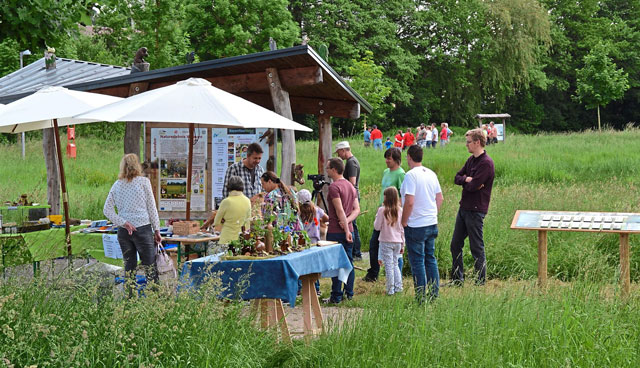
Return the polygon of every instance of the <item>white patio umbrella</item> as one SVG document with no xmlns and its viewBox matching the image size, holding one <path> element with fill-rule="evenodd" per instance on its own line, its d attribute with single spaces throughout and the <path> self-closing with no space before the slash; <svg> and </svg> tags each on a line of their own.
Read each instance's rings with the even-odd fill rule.
<svg viewBox="0 0 640 368">
<path fill-rule="evenodd" d="M 199 78 L 190 78 L 172 85 L 145 92 L 125 99 L 119 102 L 74 116 L 79 119 L 89 119 L 93 121 L 136 121 L 178 123 L 189 123 L 189 153 L 187 179 L 187 189 L 186 220 L 190 219 L 190 204 L 194 124 L 200 124 L 217 127 L 260 128 L 289 129 L 310 132 L 310 128 L 288 119 L 274 112 L 232 94 L 216 88 L 207 80 Z"/>
<path fill-rule="evenodd" d="M 54 128 L 57 157 L 61 182 L 63 204 L 65 219 L 65 227 L 67 250 L 69 257 L 71 257 L 71 248 L 69 224 L 69 211 L 67 190 L 61 151 L 58 127 L 67 125 L 91 122 L 87 119 L 73 119 L 74 115 L 108 104 L 122 100 L 121 98 L 98 94 L 71 90 L 61 87 L 45 87 L 32 94 L 0 108 L 0 132 L 9 133 L 16 133 L 47 128 Z"/>
</svg>

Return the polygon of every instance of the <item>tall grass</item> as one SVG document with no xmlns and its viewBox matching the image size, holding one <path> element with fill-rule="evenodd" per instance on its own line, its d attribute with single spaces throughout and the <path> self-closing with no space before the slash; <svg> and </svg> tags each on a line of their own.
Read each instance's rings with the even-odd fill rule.
<svg viewBox="0 0 640 368">
<path fill-rule="evenodd" d="M 176 297 L 148 292 L 147 297 L 124 300 L 105 295 L 97 283 L 74 279 L 50 284 L 42 280 L 27 286 L 8 283 L 0 285 L 0 366 L 111 367 L 422 367 L 476 366 L 481 367 L 512 366 L 522 367 L 593 366 L 634 367 L 640 363 L 640 328 L 637 323 L 640 313 L 640 300 L 636 297 L 623 301 L 607 296 L 611 291 L 604 285 L 577 283 L 571 286 L 554 283 L 546 293 L 541 293 L 532 282 L 491 283 L 484 287 L 471 286 L 443 290 L 439 299 L 430 304 L 418 306 L 410 295 L 387 296 L 373 293 L 359 298 L 360 309 L 342 308 L 343 316 L 341 325 L 336 319 L 327 321 L 327 333 L 307 344 L 299 340 L 290 345 L 278 343 L 274 332 L 256 330 L 254 317 L 242 303 L 223 303 L 215 298 L 214 288 L 196 295 L 183 294 Z"/>
<path fill-rule="evenodd" d="M 535 278 L 537 271 L 537 233 L 508 229 L 517 209 L 595 211 L 640 212 L 637 196 L 640 155 L 640 131 L 632 128 L 622 132 L 611 130 L 564 134 L 510 135 L 505 142 L 487 147 L 487 151 L 495 162 L 496 176 L 489 213 L 485 220 L 485 236 L 489 278 Z M 72 217 L 102 219 L 103 200 L 116 176 L 122 149 L 121 142 L 78 137 L 78 159 L 65 159 Z M 549 236 L 549 274 L 562 280 L 615 280 L 618 269 L 618 239 L 616 235 L 551 232 Z M 448 147 L 425 150 L 423 163 L 438 174 L 445 199 L 439 217 L 440 234 L 436 242 L 436 252 L 442 275 L 446 276 L 451 260 L 449 249 L 461 188 L 453 184 L 453 178 L 469 156 L 464 144 L 464 137 L 456 135 Z M 13 199 L 24 193 L 30 193 L 35 201 L 46 202 L 46 175 L 40 141 L 28 141 L 26 161 L 21 161 L 18 144 L 0 146 L 0 199 Z M 367 249 L 379 197 L 381 176 L 385 166 L 382 152 L 364 147 L 360 139 L 350 139 L 353 152 L 361 163 L 361 207 L 366 212 L 358 218 L 363 248 Z M 316 173 L 318 143 L 314 141 L 297 142 L 297 161 L 304 164 L 306 173 Z M 631 252 L 631 278 L 640 280 L 640 253 Z M 631 246 L 634 250 L 640 243 L 639 237 L 630 236 Z M 472 261 L 469 252 L 465 250 L 465 264 L 470 266 Z M 403 155 L 403 167 L 408 169 Z M 311 189 L 309 181 L 303 187 Z"/>
</svg>

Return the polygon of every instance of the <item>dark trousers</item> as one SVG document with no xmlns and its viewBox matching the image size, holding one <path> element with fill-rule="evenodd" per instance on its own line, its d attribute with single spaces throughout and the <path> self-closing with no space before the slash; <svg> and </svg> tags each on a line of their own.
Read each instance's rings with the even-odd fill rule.
<svg viewBox="0 0 640 368">
<path fill-rule="evenodd" d="M 352 223 L 353 225 L 353 257 L 356 258 L 360 258 L 362 257 L 361 250 L 361 241 L 358 230 L 356 220 L 358 219 L 354 219 Z"/>
<path fill-rule="evenodd" d="M 353 298 L 354 292 L 355 269 L 352 269 L 348 277 L 347 283 L 343 284 L 337 277 L 332 277 L 332 288 L 330 300 L 334 303 L 340 303 L 345 295 L 349 299 Z M 350 261 L 351 265 L 353 265 L 353 243 L 349 243 L 347 242 L 345 233 L 327 233 L 326 239 L 329 241 L 335 241 L 341 243 Z"/>
<path fill-rule="evenodd" d="M 459 209 L 456 219 L 454 231 L 450 246 L 453 261 L 452 266 L 451 277 L 453 281 L 464 281 L 463 249 L 465 240 L 468 236 L 471 253 L 474 259 L 474 265 L 476 282 L 481 284 L 485 282 L 486 276 L 486 262 L 483 238 L 483 222 L 486 214 L 475 211 L 470 211 Z"/>
<path fill-rule="evenodd" d="M 369 247 L 370 267 L 367 271 L 366 279 L 367 278 L 375 281 L 378 277 L 380 269 L 378 262 L 379 242 L 379 238 L 380 232 L 374 229 L 370 238 Z"/>
<path fill-rule="evenodd" d="M 141 263 L 144 269 L 147 280 L 158 282 L 158 278 L 157 267 L 155 257 L 155 244 L 153 231 L 150 224 L 139 227 L 130 236 L 124 227 L 119 227 L 117 237 L 122 251 L 125 270 L 125 276 L 129 279 L 133 278 L 135 284 L 135 271 L 138 263 L 137 254 L 140 256 Z"/>
</svg>

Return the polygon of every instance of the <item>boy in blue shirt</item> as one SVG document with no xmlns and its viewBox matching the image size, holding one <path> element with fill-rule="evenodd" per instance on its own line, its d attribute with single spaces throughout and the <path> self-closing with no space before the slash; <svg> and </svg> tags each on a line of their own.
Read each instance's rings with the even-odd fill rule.
<svg viewBox="0 0 640 368">
<path fill-rule="evenodd" d="M 391 148 L 392 144 L 392 143 L 389 137 L 388 137 L 385 143 L 385 149 L 387 149 Z"/>
</svg>

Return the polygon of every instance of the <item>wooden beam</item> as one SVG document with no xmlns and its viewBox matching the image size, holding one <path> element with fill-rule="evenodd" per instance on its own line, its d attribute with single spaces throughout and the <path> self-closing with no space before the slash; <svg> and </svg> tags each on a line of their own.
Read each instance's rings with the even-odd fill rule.
<svg viewBox="0 0 640 368">
<path fill-rule="evenodd" d="M 266 93 L 270 91 L 268 83 L 265 80 L 263 72 L 213 77 L 200 77 L 211 82 L 213 86 L 233 94 L 248 92 L 261 92 Z M 298 87 L 313 86 L 323 83 L 323 77 L 322 68 L 315 66 L 307 67 L 279 70 L 280 83 L 285 90 L 289 90 Z M 178 80 L 166 80 L 149 83 L 149 90 L 163 87 L 175 84 Z M 102 90 L 111 90 L 112 88 Z M 122 94 L 122 91 L 117 92 Z"/>
<path fill-rule="evenodd" d="M 133 153 L 140 156 L 140 139 L 142 123 L 140 122 L 127 122 L 126 124 L 124 142 L 124 154 Z M 133 83 L 129 85 L 129 89 L 128 96 L 132 96 L 144 92 L 148 89 L 149 84 L 145 82 L 143 83 Z"/>
<path fill-rule="evenodd" d="M 275 112 L 293 121 L 292 111 L 288 92 L 284 90 L 280 81 L 278 70 L 275 68 L 266 68 L 266 74 L 271 97 Z M 282 163 L 281 167 L 280 180 L 287 185 L 292 185 L 291 170 L 292 164 L 296 162 L 295 135 L 293 130 L 281 130 L 282 135 L 281 156 Z"/>
<path fill-rule="evenodd" d="M 360 117 L 360 104 L 355 102 L 316 98 L 289 96 L 292 112 L 298 114 L 307 114 L 319 116 L 324 115 L 352 119 L 356 119 Z M 271 110 L 273 110 L 273 105 L 269 95 L 256 93 L 239 93 L 238 96 Z"/>
</svg>

